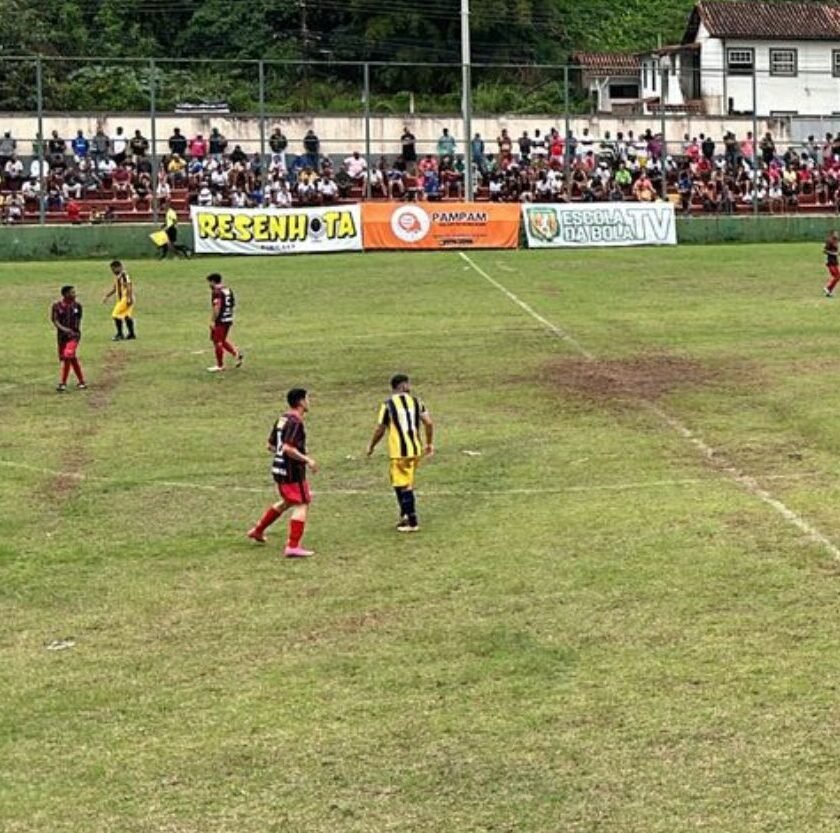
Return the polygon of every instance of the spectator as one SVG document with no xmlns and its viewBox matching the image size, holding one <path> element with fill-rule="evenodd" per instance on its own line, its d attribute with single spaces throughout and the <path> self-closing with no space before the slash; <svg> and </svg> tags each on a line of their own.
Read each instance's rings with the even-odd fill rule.
<svg viewBox="0 0 840 833">
<path fill-rule="evenodd" d="M 416 139 L 413 133 L 409 130 L 408 126 L 404 126 L 403 133 L 401 137 L 401 155 L 407 166 L 407 171 L 413 174 L 416 168 L 417 159 L 416 144 Z"/>
<path fill-rule="evenodd" d="M 24 170 L 24 166 L 21 160 L 17 158 L 16 154 L 13 152 L 6 162 L 3 169 L 6 188 L 13 191 L 19 190 L 23 179 Z"/>
<path fill-rule="evenodd" d="M 12 137 L 11 132 L 6 131 L 0 141 L 0 169 L 3 169 L 11 157 L 15 154 L 17 146 L 16 140 Z"/>
<path fill-rule="evenodd" d="M 776 150 L 772 135 L 770 132 L 766 132 L 760 143 L 761 155 L 765 166 L 769 165 L 773 160 L 776 154 Z"/>
<path fill-rule="evenodd" d="M 708 138 L 701 133 L 699 138 L 701 142 L 701 149 L 703 157 L 711 163 L 714 157 L 715 145 L 715 141 L 709 136 Z"/>
<path fill-rule="evenodd" d="M 6 209 L 7 222 L 11 225 L 17 224 L 23 221 L 25 210 L 25 203 L 24 198 L 21 193 L 16 193 L 8 196 L 7 200 Z"/>
<path fill-rule="evenodd" d="M 651 181 L 646 172 L 644 170 L 634 184 L 632 190 L 633 195 L 639 202 L 653 202 L 656 198 L 656 194 Z"/>
<path fill-rule="evenodd" d="M 71 148 L 74 156 L 77 163 L 88 156 L 90 145 L 89 141 L 84 135 L 82 130 L 78 130 L 76 136 L 71 143 Z"/>
<path fill-rule="evenodd" d="M 211 128 L 211 133 L 208 139 L 208 147 L 209 155 L 219 161 L 227 149 L 228 143 L 225 137 L 219 132 L 218 128 Z"/>
<path fill-rule="evenodd" d="M 440 183 L 438 175 L 436 170 L 428 167 L 423 173 L 422 194 L 424 198 L 431 201 L 435 201 L 441 199 Z"/>
<path fill-rule="evenodd" d="M 445 156 L 453 156 L 455 152 L 456 142 L 454 138 L 449 133 L 448 128 L 443 128 L 442 133 L 437 142 L 437 154 L 439 159 L 441 159 Z"/>
<path fill-rule="evenodd" d="M 741 144 L 740 151 L 742 159 L 747 160 L 751 165 L 755 155 L 755 143 L 752 131 L 748 131 L 744 140 Z"/>
<path fill-rule="evenodd" d="M 208 145 L 202 134 L 198 133 L 189 143 L 188 152 L 191 160 L 196 160 L 200 163 L 203 163 L 208 153 Z"/>
<path fill-rule="evenodd" d="M 41 162 L 37 156 L 34 157 L 30 163 L 29 174 L 30 179 L 36 182 L 40 182 L 43 173 L 44 178 L 48 177 L 50 170 L 49 162 L 45 159 Z"/>
<path fill-rule="evenodd" d="M 198 191 L 197 198 L 197 204 L 201 207 L 209 207 L 213 205 L 213 193 L 207 180 L 203 180 Z"/>
<path fill-rule="evenodd" d="M 471 142 L 471 150 L 473 163 L 483 178 L 486 172 L 485 144 L 479 132 L 476 132 Z"/>
<path fill-rule="evenodd" d="M 100 162 L 105 159 L 108 159 L 108 155 L 110 150 L 110 141 L 100 124 L 97 128 L 91 142 L 91 157 L 98 171 L 100 168 Z"/>
<path fill-rule="evenodd" d="M 181 133 L 180 128 L 176 127 L 168 141 L 168 145 L 171 155 L 176 155 L 182 158 L 186 156 L 188 143 L 186 138 Z"/>
<path fill-rule="evenodd" d="M 131 153 L 136 167 L 139 164 L 140 160 L 145 157 L 149 149 L 149 141 L 142 135 L 140 129 L 136 130 L 129 144 Z"/>
<path fill-rule="evenodd" d="M 73 224 L 81 224 L 81 207 L 77 199 L 72 198 L 67 201 L 65 209 L 68 221 Z"/>
<path fill-rule="evenodd" d="M 59 135 L 57 130 L 53 130 L 50 139 L 48 140 L 47 147 L 50 161 L 52 168 L 59 168 L 64 167 L 65 161 L 66 143 Z"/>
<path fill-rule="evenodd" d="M 519 159 L 520 165 L 530 165 L 530 156 L 532 143 L 527 131 L 524 130 L 518 141 L 519 149 Z"/>
<path fill-rule="evenodd" d="M 183 185 L 186 177 L 186 160 L 178 153 L 173 153 L 170 157 L 166 165 L 166 171 L 173 186 L 177 187 Z"/>
<path fill-rule="evenodd" d="M 131 190 L 132 174 L 129 168 L 126 164 L 120 164 L 115 170 L 113 174 L 112 181 L 115 198 L 120 199 L 128 199 L 131 195 Z"/>
<path fill-rule="evenodd" d="M 320 200 L 323 204 L 332 204 L 336 202 L 339 196 L 339 190 L 335 181 L 328 172 L 319 179 L 317 186 Z"/>
<path fill-rule="evenodd" d="M 358 151 L 354 151 L 352 155 L 348 157 L 344 160 L 344 168 L 355 186 L 359 186 L 363 185 L 367 168 L 367 161 L 362 157 Z"/>
<path fill-rule="evenodd" d="M 275 127 L 268 141 L 272 154 L 285 154 L 288 144 L 287 139 L 279 127 Z"/>
<path fill-rule="evenodd" d="M 125 163 L 127 159 L 128 143 L 124 134 L 122 126 L 116 128 L 116 133 L 113 139 L 112 146 L 112 158 L 115 164 L 119 166 Z"/>
<path fill-rule="evenodd" d="M 418 164 L 418 170 L 421 176 L 422 177 L 426 172 L 430 170 L 436 173 L 438 166 L 438 161 L 432 154 L 428 154 L 422 158 Z"/>
<path fill-rule="evenodd" d="M 289 189 L 288 182 L 283 178 L 276 179 L 276 187 L 272 189 L 272 197 L 271 204 L 278 208 L 288 208 L 292 206 L 292 195 Z"/>
<path fill-rule="evenodd" d="M 320 141 L 313 129 L 309 128 L 303 140 L 304 153 L 303 164 L 305 168 L 307 166 L 314 170 L 319 168 L 320 158 Z"/>
<path fill-rule="evenodd" d="M 240 145 L 236 144 L 230 156 L 230 162 L 236 165 L 243 165 L 247 160 L 247 156 Z M 213 142 L 211 137 L 210 143 L 211 155 L 213 155 Z M 226 140 L 223 144 L 227 145 Z"/>
</svg>

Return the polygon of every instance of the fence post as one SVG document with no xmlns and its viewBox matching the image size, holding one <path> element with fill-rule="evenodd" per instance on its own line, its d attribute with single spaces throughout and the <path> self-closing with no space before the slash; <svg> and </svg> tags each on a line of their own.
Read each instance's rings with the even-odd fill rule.
<svg viewBox="0 0 840 833">
<path fill-rule="evenodd" d="M 371 162 L 370 137 L 370 65 L 366 62 L 363 66 L 363 86 L 364 112 L 365 154 L 367 169 L 365 187 L 365 199 L 370 199 L 371 195 L 371 175 L 372 171 Z"/>
<path fill-rule="evenodd" d="M 756 78 L 757 68 L 754 64 L 752 78 L 753 116 L 752 120 L 753 128 L 752 132 L 753 136 L 753 206 L 753 215 L 759 214 L 759 208 L 757 194 L 759 179 L 758 150 L 757 127 L 757 82 Z"/>
<path fill-rule="evenodd" d="M 266 166 L 266 153 L 265 149 L 266 125 L 265 90 L 265 83 L 264 60 L 260 59 L 258 63 L 259 103 L 259 121 L 260 151 L 261 165 Z"/>
<path fill-rule="evenodd" d="M 665 80 L 668 70 L 663 62 L 662 76 L 660 80 L 661 85 L 660 108 L 660 131 L 662 139 L 662 144 L 660 160 L 661 180 L 661 198 L 667 201 L 667 186 L 665 164 L 667 145 L 665 138 L 666 134 L 665 103 Z"/>
<path fill-rule="evenodd" d="M 474 197 L 474 187 L 472 165 L 472 130 L 471 115 L 472 105 L 471 72 L 470 12 L 469 0 L 461 0 L 461 35 L 462 57 L 462 114 L 465 145 L 464 186 L 464 196 L 467 201 L 472 201 Z"/>
<path fill-rule="evenodd" d="M 563 149 L 564 181 L 567 198 L 571 196 L 570 183 L 570 153 L 569 149 L 570 129 L 569 102 L 569 68 L 566 64 L 564 68 L 564 126 Z"/>
<path fill-rule="evenodd" d="M 40 54 L 36 59 L 36 84 L 38 139 L 39 179 L 39 224 L 44 226 L 45 222 L 46 194 L 46 186 L 44 172 L 44 138 L 43 115 L 43 63 Z"/>
<path fill-rule="evenodd" d="M 153 222 L 157 223 L 158 219 L 157 174 L 158 174 L 157 151 L 156 110 L 156 67 L 154 59 L 149 59 L 149 66 L 150 72 L 149 79 L 150 101 L 151 137 L 152 159 L 151 157 L 152 171 L 152 197 L 151 201 Z"/>
</svg>

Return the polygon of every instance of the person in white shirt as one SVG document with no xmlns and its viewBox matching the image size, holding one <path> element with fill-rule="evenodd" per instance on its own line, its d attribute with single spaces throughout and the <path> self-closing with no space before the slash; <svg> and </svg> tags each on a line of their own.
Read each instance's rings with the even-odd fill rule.
<svg viewBox="0 0 840 833">
<path fill-rule="evenodd" d="M 118 127 L 114 136 L 112 143 L 112 157 L 117 164 L 120 164 L 126 160 L 127 141 L 122 127 Z"/>
<path fill-rule="evenodd" d="M 220 167 L 216 166 L 210 174 L 210 184 L 215 188 L 223 188 L 227 186 L 228 182 L 228 176 Z"/>
<path fill-rule="evenodd" d="M 231 206 L 235 208 L 242 208 L 246 207 L 246 194 L 237 188 L 234 188 L 231 193 Z"/>
<path fill-rule="evenodd" d="M 30 200 L 37 199 L 40 193 L 40 182 L 37 180 L 30 180 L 28 179 L 23 181 L 20 192 L 24 199 Z"/>
<path fill-rule="evenodd" d="M 197 200 L 199 206 L 204 207 L 211 206 L 213 203 L 213 195 L 208 183 L 204 180 L 198 193 Z"/>
<path fill-rule="evenodd" d="M 349 176 L 358 184 L 363 182 L 365 173 L 367 169 L 367 163 L 365 159 L 361 157 L 357 150 L 352 155 L 344 160 L 344 166 Z"/>
<path fill-rule="evenodd" d="M 338 197 L 339 191 L 336 182 L 327 174 L 320 179 L 318 183 L 318 191 L 324 204 L 334 203 Z"/>
<path fill-rule="evenodd" d="M 40 160 L 36 157 L 31 162 L 29 172 L 30 178 L 40 180 L 41 174 L 41 165 Z M 44 158 L 43 165 L 43 175 L 45 179 L 48 176 L 50 168 L 49 162 Z"/>
<path fill-rule="evenodd" d="M 14 155 L 6 162 L 4 170 L 6 177 L 14 181 L 18 181 L 22 178 L 24 169 L 23 163 Z"/>
<path fill-rule="evenodd" d="M 110 177 L 116 168 L 116 163 L 110 157 L 102 156 L 96 162 L 96 170 L 100 175 Z"/>
<path fill-rule="evenodd" d="M 285 180 L 277 180 L 278 187 L 272 190 L 272 205 L 278 208 L 288 208 L 292 206 L 292 195 L 289 189 L 288 184 Z"/>
</svg>

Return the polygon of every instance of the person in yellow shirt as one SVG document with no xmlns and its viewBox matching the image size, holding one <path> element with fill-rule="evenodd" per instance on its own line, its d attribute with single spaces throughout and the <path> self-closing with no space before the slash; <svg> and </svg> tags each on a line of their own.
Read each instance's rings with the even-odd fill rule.
<svg viewBox="0 0 840 833">
<path fill-rule="evenodd" d="M 396 529 L 401 532 L 415 532 L 419 530 L 414 491 L 416 470 L 422 457 L 434 454 L 433 440 L 434 428 L 433 422 L 425 406 L 420 399 L 412 395 L 409 376 L 397 373 L 391 380 L 392 395 L 380 406 L 375 429 L 367 450 L 367 457 L 371 456 L 376 446 L 383 437 L 388 433 L 388 449 L 390 460 L 390 477 L 400 509 L 400 519 Z M 421 444 L 420 427 L 422 422 L 425 436 L 425 446 Z"/>
<path fill-rule="evenodd" d="M 113 260 L 109 266 L 114 277 L 113 284 L 110 290 L 103 296 L 102 303 L 106 302 L 110 297 L 115 296 L 115 303 L 112 314 L 117 333 L 113 336 L 112 341 L 127 340 L 132 340 L 136 338 L 134 326 L 134 306 L 135 298 L 133 285 L 130 277 L 119 260 Z M 124 335 L 123 328 L 124 324 L 128 335 Z"/>
<path fill-rule="evenodd" d="M 177 213 L 171 204 L 167 204 L 162 201 L 161 207 L 166 205 L 162 230 L 166 237 L 166 242 L 159 246 L 159 250 L 158 259 L 164 259 L 171 252 L 182 257 L 186 258 L 190 257 L 192 253 L 188 247 L 177 243 L 177 235 L 178 217 Z"/>
</svg>

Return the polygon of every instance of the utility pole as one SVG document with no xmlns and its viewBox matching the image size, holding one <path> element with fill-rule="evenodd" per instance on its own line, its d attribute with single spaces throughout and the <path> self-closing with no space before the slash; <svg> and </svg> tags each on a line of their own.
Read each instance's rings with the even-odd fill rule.
<svg viewBox="0 0 840 833">
<path fill-rule="evenodd" d="M 469 19 L 470 11 L 469 0 L 461 0 L 461 37 L 462 59 L 462 111 L 465 146 L 465 168 L 464 173 L 465 183 L 465 197 L 467 201 L 472 201 L 474 197 L 474 189 L 472 165 L 473 160 L 471 115 L 472 104 L 471 87 L 471 61 L 470 38 L 470 24 Z"/>
</svg>

